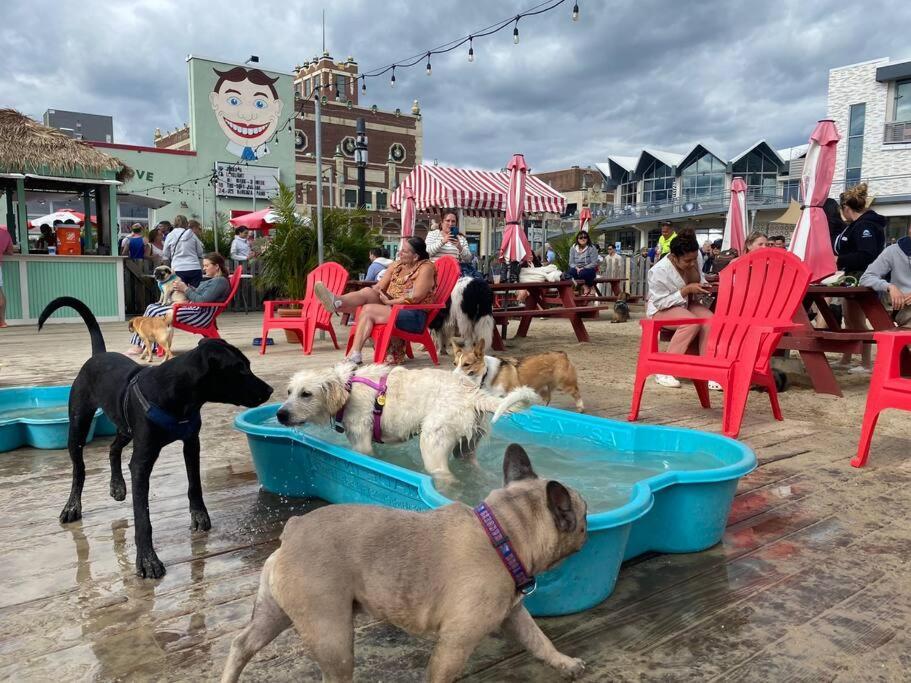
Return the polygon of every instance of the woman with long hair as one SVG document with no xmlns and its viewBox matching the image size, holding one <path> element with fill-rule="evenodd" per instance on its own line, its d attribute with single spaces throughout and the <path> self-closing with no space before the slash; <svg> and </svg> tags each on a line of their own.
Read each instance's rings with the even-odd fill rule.
<svg viewBox="0 0 911 683">
<path fill-rule="evenodd" d="M 357 364 L 363 363 L 362 350 L 375 325 L 387 323 L 393 305 L 400 304 L 408 305 L 425 303 L 432 300 L 436 287 L 436 269 L 430 259 L 424 240 L 419 237 L 413 237 L 406 239 L 399 251 L 397 260 L 387 268 L 382 278 L 373 286 L 335 297 L 321 281 L 314 285 L 314 293 L 329 313 L 354 313 L 362 306 L 354 333 L 354 341 L 348 359 Z M 417 333 L 423 330 L 426 320 L 426 312 L 414 310 L 399 311 L 396 320 L 396 328 L 406 332 Z M 404 361 L 404 346 L 396 346 L 387 362 L 398 364 Z"/>
<path fill-rule="evenodd" d="M 574 243 L 569 250 L 569 264 L 568 275 L 572 280 L 583 280 L 582 296 L 586 296 L 592 294 L 599 264 L 599 257 L 597 248 L 592 244 L 589 233 L 585 231 L 578 231 Z"/>
<path fill-rule="evenodd" d="M 229 276 L 225 259 L 218 252 L 211 252 L 204 256 L 202 268 L 205 277 L 198 286 L 191 286 L 181 280 L 174 283 L 174 289 L 186 295 L 190 302 L 211 303 L 225 301 L 230 293 Z M 200 307 L 186 306 L 178 309 L 177 318 L 180 322 L 197 327 L 204 327 L 211 321 L 216 312 L 213 307 Z M 144 317 L 165 317 L 173 311 L 171 306 L 154 303 L 147 306 L 143 314 Z M 139 355 L 142 351 L 142 341 L 138 334 L 133 333 L 127 355 Z"/>
<path fill-rule="evenodd" d="M 648 286 L 647 316 L 656 319 L 687 319 L 712 317 L 712 311 L 698 302 L 699 297 L 708 293 L 704 276 L 699 267 L 699 245 L 697 240 L 689 234 L 680 234 L 671 242 L 669 255 L 656 263 L 648 272 Z M 705 353 L 708 334 L 707 327 L 700 325 L 684 325 L 677 328 L 667 349 L 668 353 L 685 354 L 694 340 L 698 339 L 699 354 Z M 656 382 L 661 386 L 677 388 L 681 385 L 675 377 L 668 375 L 656 375 Z M 717 391 L 721 387 L 715 382 L 709 382 L 709 388 Z"/>
<path fill-rule="evenodd" d="M 858 280 L 884 249 L 886 219 L 871 209 L 867 209 L 867 185 L 862 183 L 841 193 L 839 201 L 841 212 L 848 224 L 836 237 L 833 244 L 837 259 L 837 267 L 847 275 Z M 867 330 L 866 317 L 860 305 L 851 299 L 845 299 L 843 306 L 845 329 Z M 850 369 L 850 372 L 866 374 L 872 372 L 872 346 L 864 343 L 861 355 L 861 365 Z M 844 353 L 839 365 L 846 366 L 851 364 L 852 354 Z"/>
</svg>

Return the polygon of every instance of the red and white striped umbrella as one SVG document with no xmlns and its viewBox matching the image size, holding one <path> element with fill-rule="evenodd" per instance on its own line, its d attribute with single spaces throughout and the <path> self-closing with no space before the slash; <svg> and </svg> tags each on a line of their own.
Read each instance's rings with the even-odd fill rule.
<svg viewBox="0 0 911 683">
<path fill-rule="evenodd" d="M 813 273 L 811 282 L 816 282 L 836 272 L 837 268 L 829 231 L 827 217 L 822 207 L 829 194 L 834 173 L 837 147 L 840 136 L 833 120 L 820 120 L 811 135 L 803 169 L 801 185 L 804 206 L 788 249 L 803 260 Z"/>
<path fill-rule="evenodd" d="M 527 167 L 523 155 L 515 154 L 507 166 L 509 178 L 509 187 L 506 206 L 506 225 L 504 231 L 503 241 L 500 248 L 500 259 L 508 262 L 515 261 L 531 261 L 532 251 L 523 227 L 523 213 L 525 202 L 525 191 Z"/>
<path fill-rule="evenodd" d="M 41 226 L 46 225 L 52 227 L 55 222 L 65 223 L 67 221 L 80 224 L 84 223 L 85 218 L 85 214 L 82 212 L 66 210 L 60 210 L 32 220 L 28 221 L 29 228 L 37 229 Z M 95 223 L 95 216 L 91 216 L 92 223 Z"/>
<path fill-rule="evenodd" d="M 271 206 L 264 209 L 229 218 L 229 224 L 233 227 L 244 227 L 250 230 L 268 230 L 271 226 L 280 221 L 280 217 L 275 212 Z"/>
<path fill-rule="evenodd" d="M 590 221 L 592 216 L 590 208 L 585 207 L 580 210 L 580 230 L 587 232 L 589 231 L 589 227 Z"/>
<path fill-rule="evenodd" d="M 725 223 L 722 244 L 722 250 L 736 249 L 738 254 L 743 254 L 745 245 L 747 225 L 746 193 L 747 185 L 741 177 L 734 177 L 732 182 L 730 204 Z"/>
<path fill-rule="evenodd" d="M 413 191 L 409 188 L 403 189 L 403 196 L 401 208 L 401 220 L 402 242 L 414 235 L 415 215 L 415 201 Z"/>
</svg>

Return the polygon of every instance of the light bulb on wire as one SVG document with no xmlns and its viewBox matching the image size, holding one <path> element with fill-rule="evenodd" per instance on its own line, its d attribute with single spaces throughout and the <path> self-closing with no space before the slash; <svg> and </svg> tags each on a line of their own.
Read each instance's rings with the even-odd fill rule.
<svg viewBox="0 0 911 683">
<path fill-rule="evenodd" d="M 390 86 L 391 88 L 395 88 L 396 81 L 395 72 L 395 66 L 393 66 L 392 69 L 392 73 L 390 81 Z"/>
<path fill-rule="evenodd" d="M 474 59 L 473 40 L 473 39 L 470 35 L 469 40 L 468 61 L 473 63 Z"/>
<path fill-rule="evenodd" d="M 577 2 L 576 2 L 573 7 L 571 18 L 572 18 L 572 21 L 578 21 L 579 15 L 579 7 Z"/>
<path fill-rule="evenodd" d="M 362 79 L 361 92 L 365 95 L 367 90 L 366 87 L 366 77 L 362 75 Z"/>
<path fill-rule="evenodd" d="M 517 17 L 513 33 L 513 40 L 514 44 L 518 45 L 520 41 L 519 36 L 518 23 L 518 19 Z"/>
<path fill-rule="evenodd" d="M 431 76 L 432 74 L 432 69 L 430 59 L 430 54 L 428 51 L 427 56 L 427 62 L 425 72 L 427 76 Z"/>
</svg>

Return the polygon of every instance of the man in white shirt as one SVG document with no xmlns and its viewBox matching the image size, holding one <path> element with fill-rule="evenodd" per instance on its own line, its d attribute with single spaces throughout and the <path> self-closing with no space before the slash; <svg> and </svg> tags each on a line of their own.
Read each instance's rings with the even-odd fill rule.
<svg viewBox="0 0 911 683">
<path fill-rule="evenodd" d="M 237 262 L 246 263 L 252 255 L 252 250 L 248 241 L 249 235 L 249 230 L 244 227 L 239 227 L 235 229 L 235 235 L 230 247 L 230 258 Z"/>
<path fill-rule="evenodd" d="M 163 259 L 170 262 L 171 269 L 177 275 L 189 286 L 196 287 L 202 282 L 201 260 L 204 256 L 202 243 L 199 238 L 201 231 L 201 224 L 195 220 L 190 220 L 187 228 L 176 228 L 169 233 L 164 244 Z"/>
</svg>

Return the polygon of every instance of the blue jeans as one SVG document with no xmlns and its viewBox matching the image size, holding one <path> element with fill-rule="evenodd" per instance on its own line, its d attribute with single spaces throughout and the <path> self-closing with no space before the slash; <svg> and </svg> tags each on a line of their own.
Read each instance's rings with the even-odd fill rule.
<svg viewBox="0 0 911 683">
<path fill-rule="evenodd" d="M 578 271 L 575 267 L 571 267 L 568 272 L 569 277 L 575 280 L 581 279 L 585 282 L 586 286 L 591 287 L 593 286 L 597 275 L 597 268 L 584 268 Z"/>
<path fill-rule="evenodd" d="M 201 268 L 197 270 L 187 271 L 175 271 L 175 274 L 183 280 L 188 286 L 197 287 L 201 284 L 202 278 L 202 273 Z"/>
<path fill-rule="evenodd" d="M 420 333 L 423 331 L 427 316 L 426 311 L 412 310 L 399 311 L 396 318 L 395 327 L 402 331 L 414 334 Z"/>
</svg>

